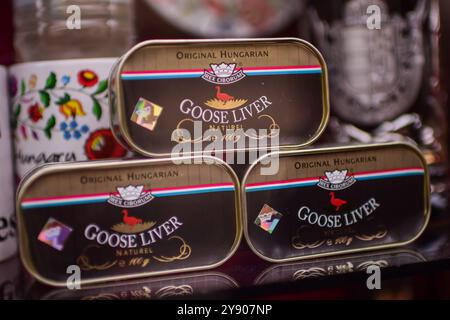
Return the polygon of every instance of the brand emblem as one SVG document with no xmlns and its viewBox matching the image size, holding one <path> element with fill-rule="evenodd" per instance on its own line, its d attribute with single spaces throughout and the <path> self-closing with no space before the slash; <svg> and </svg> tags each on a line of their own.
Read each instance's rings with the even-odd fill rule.
<svg viewBox="0 0 450 320">
<path fill-rule="evenodd" d="M 219 64 L 210 64 L 211 70 L 204 70 L 204 74 L 202 76 L 203 79 L 207 81 L 212 83 L 221 85 L 234 83 L 241 80 L 246 76 L 242 69 L 236 69 L 236 64 L 232 63 L 228 64 L 223 62 Z"/>
<path fill-rule="evenodd" d="M 142 185 L 134 186 L 130 185 L 126 187 L 117 187 L 118 194 L 110 194 L 108 201 L 112 205 L 123 208 L 132 208 L 141 206 L 153 200 L 154 196 L 148 191 L 144 191 L 144 186 Z"/>
<path fill-rule="evenodd" d="M 355 183 L 356 179 L 351 175 L 347 175 L 349 170 L 335 170 L 333 171 L 325 171 L 325 176 L 320 179 L 317 185 L 318 186 L 323 189 L 331 191 L 343 190 L 349 187 Z"/>
</svg>

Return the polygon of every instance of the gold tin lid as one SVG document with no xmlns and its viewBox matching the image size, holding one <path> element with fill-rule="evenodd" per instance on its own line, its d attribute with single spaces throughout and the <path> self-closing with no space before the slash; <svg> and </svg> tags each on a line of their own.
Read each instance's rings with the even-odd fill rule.
<svg viewBox="0 0 450 320">
<path fill-rule="evenodd" d="M 105 161 L 46 165 L 36 170 L 21 183 L 17 197 L 18 224 L 21 256 L 26 269 L 40 281 L 53 286 L 63 286 L 70 275 L 66 271 L 79 272 L 79 281 L 83 285 L 107 281 L 213 268 L 227 260 L 237 248 L 242 234 L 239 207 L 238 181 L 230 167 L 221 160 L 210 157 L 181 158 L 152 160 Z"/>
<path fill-rule="evenodd" d="M 273 153 L 261 158 L 250 167 L 245 176 L 241 186 L 243 210 L 244 232 L 248 244 L 257 255 L 268 261 L 277 262 L 289 261 L 400 246 L 414 241 L 423 231 L 428 223 L 430 212 L 428 169 L 420 151 L 412 145 L 404 143 L 386 143 L 381 144 L 335 147 Z M 261 169 L 269 159 L 279 162 L 278 172 L 272 175 L 261 175 Z"/>
<path fill-rule="evenodd" d="M 177 145 L 183 144 L 183 152 L 200 153 L 214 142 L 214 150 L 256 150 L 260 145 L 290 149 L 302 147 L 313 143 L 325 129 L 329 116 L 328 80 L 326 63 L 319 51 L 306 41 L 294 38 L 276 38 L 270 39 L 174 40 L 159 40 L 140 43 L 123 56 L 113 69 L 110 80 L 111 122 L 117 139 L 134 151 L 146 156 L 169 156 Z"/>
</svg>

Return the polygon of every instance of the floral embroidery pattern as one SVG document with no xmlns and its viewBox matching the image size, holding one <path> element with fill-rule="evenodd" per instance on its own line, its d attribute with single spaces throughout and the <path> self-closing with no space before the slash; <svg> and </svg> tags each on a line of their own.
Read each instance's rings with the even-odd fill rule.
<svg viewBox="0 0 450 320">
<path fill-rule="evenodd" d="M 19 81 L 15 77 L 10 78 L 11 93 L 13 97 L 12 127 L 25 139 L 31 137 L 36 140 L 40 139 L 43 133 L 48 140 L 52 139 L 52 135 L 57 132 L 61 133 L 65 140 L 75 139 L 77 140 L 89 132 L 90 128 L 85 124 L 79 123 L 79 119 L 87 115 L 89 111 L 86 107 L 80 100 L 73 97 L 83 95 L 89 98 L 92 103 L 90 111 L 99 122 L 103 112 L 100 101 L 106 104 L 107 96 L 106 90 L 108 85 L 107 80 L 100 80 L 97 74 L 93 70 L 86 69 L 78 72 L 77 77 L 78 84 L 71 83 L 72 79 L 69 75 L 64 75 L 58 80 L 56 73 L 50 72 L 46 79 L 45 84 L 43 88 L 36 88 L 38 80 L 36 75 L 32 74 L 26 82 L 24 78 Z M 53 108 L 49 108 L 52 102 L 59 107 L 57 111 Z M 26 112 L 26 117 L 21 117 L 23 112 Z M 59 110 L 59 119 L 56 112 Z"/>
</svg>

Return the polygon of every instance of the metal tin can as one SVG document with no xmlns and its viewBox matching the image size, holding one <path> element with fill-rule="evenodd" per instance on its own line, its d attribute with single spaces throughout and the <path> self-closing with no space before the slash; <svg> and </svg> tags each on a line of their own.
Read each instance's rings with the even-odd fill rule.
<svg viewBox="0 0 450 320">
<path fill-rule="evenodd" d="M 7 85 L 7 73 L 6 68 L 0 66 L 0 108 L 1 112 L 0 121 L 0 162 L 2 166 L 0 173 L 0 180 L 2 184 L 2 190 L 0 193 L 0 202 L 2 206 L 0 210 L 0 262 L 15 254 L 17 250 L 15 225 L 14 202 L 14 190 L 13 165 L 11 139 L 9 121 L 9 115 Z"/>
<path fill-rule="evenodd" d="M 276 262 L 288 261 L 362 251 L 372 249 L 396 247 L 412 242 L 422 233 L 428 222 L 430 213 L 428 169 L 421 153 L 414 146 L 404 143 L 387 143 L 383 144 L 321 148 L 290 152 L 273 153 L 261 158 L 249 168 L 242 183 L 244 233 L 251 248 L 259 256 L 269 261 Z M 260 171 L 262 164 L 270 157 L 279 163 L 278 173 L 271 175 L 262 175 Z"/>
<path fill-rule="evenodd" d="M 214 142 L 216 151 L 231 150 L 256 150 L 263 142 L 270 147 L 293 149 L 310 144 L 318 138 L 325 128 L 329 115 L 327 67 L 321 54 L 309 43 L 295 38 L 279 38 L 277 39 L 173 40 L 146 41 L 134 47 L 120 59 L 113 69 L 110 81 L 111 119 L 116 137 L 131 149 L 145 156 L 170 156 L 177 145 L 184 144 L 184 152 L 199 153 Z"/>
<path fill-rule="evenodd" d="M 174 159 L 113 161 L 54 164 L 41 167 L 24 179 L 18 192 L 17 205 L 20 250 L 23 262 L 28 271 L 42 282 L 55 286 L 65 285 L 69 269 L 79 273 L 79 283 L 84 284 L 193 270 L 201 270 L 216 267 L 229 258 L 238 246 L 241 236 L 238 184 L 237 178 L 228 165 L 218 159 L 210 157 L 187 157 Z"/>
</svg>

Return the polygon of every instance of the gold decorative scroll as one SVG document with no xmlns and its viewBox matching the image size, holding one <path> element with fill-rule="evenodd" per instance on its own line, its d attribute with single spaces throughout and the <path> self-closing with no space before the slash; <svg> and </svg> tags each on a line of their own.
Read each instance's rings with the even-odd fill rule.
<svg viewBox="0 0 450 320">
<path fill-rule="evenodd" d="M 168 239 L 168 240 L 177 239 L 181 241 L 182 243 L 180 247 L 179 248 L 179 255 L 170 257 L 166 256 L 162 256 L 156 257 L 158 256 L 153 256 L 154 259 L 160 262 L 172 262 L 178 260 L 182 260 L 187 259 L 190 255 L 192 251 L 191 247 L 187 244 L 186 243 L 184 239 L 178 236 L 173 236 Z"/>
<path fill-rule="evenodd" d="M 91 248 L 99 248 L 101 247 L 95 245 L 93 246 L 89 246 L 83 250 L 83 252 L 76 260 L 77 264 L 82 270 L 87 271 L 95 270 L 99 271 L 106 270 L 111 268 L 117 264 L 117 260 L 116 260 L 109 262 L 104 262 L 106 263 L 95 265 L 97 264 L 91 264 L 90 258 L 86 255 L 86 251 L 87 251 Z"/>
</svg>

